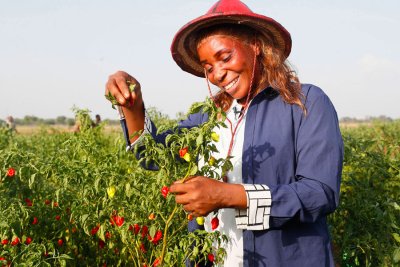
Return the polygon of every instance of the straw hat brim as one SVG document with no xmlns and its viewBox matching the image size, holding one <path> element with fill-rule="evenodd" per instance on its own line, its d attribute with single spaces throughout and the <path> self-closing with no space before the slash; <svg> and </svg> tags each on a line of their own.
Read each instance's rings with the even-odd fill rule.
<svg viewBox="0 0 400 267">
<path fill-rule="evenodd" d="M 273 42 L 273 45 L 280 50 L 285 58 L 289 56 L 292 44 L 290 34 L 283 26 L 271 18 L 256 13 L 248 14 L 239 14 L 236 12 L 227 12 L 223 13 L 219 13 L 207 14 L 189 22 L 178 31 L 173 40 L 171 47 L 171 52 L 174 60 L 180 67 L 183 70 L 199 77 L 204 77 L 204 70 L 200 63 L 197 61 L 196 48 L 191 40 L 195 38 L 195 33 L 199 30 L 211 26 L 219 24 L 242 24 L 252 28 L 264 35 Z"/>
</svg>

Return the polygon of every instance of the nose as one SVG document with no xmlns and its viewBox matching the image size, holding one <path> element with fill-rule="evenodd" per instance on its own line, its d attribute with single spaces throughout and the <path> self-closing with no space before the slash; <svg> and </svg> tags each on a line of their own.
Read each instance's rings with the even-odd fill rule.
<svg viewBox="0 0 400 267">
<path fill-rule="evenodd" d="M 220 67 L 215 67 L 215 72 L 214 77 L 217 82 L 220 83 L 225 79 L 227 72 L 224 68 Z"/>
</svg>

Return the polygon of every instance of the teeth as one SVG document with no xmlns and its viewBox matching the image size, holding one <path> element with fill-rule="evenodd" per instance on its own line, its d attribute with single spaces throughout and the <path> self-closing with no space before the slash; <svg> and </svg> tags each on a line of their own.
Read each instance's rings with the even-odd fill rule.
<svg viewBox="0 0 400 267">
<path fill-rule="evenodd" d="M 225 90 L 228 90 L 233 87 L 236 83 L 238 79 L 237 77 L 236 79 L 232 81 L 232 82 L 225 86 Z"/>
</svg>

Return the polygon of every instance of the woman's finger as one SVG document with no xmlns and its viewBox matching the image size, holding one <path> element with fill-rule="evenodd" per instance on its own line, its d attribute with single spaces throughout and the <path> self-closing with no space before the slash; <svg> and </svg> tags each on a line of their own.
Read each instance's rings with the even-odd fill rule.
<svg viewBox="0 0 400 267">
<path fill-rule="evenodd" d="M 125 99 L 127 101 L 131 98 L 131 94 L 129 88 L 128 81 L 127 83 L 128 79 L 131 80 L 131 77 L 125 75 L 122 75 L 115 77 L 115 82 L 118 88 Z"/>
<path fill-rule="evenodd" d="M 193 212 L 193 210 L 191 209 L 189 204 L 185 204 L 187 205 L 183 205 L 183 209 L 188 213 L 189 213 L 189 214 Z"/>
<path fill-rule="evenodd" d="M 177 182 L 173 183 L 170 187 L 170 191 L 168 192 L 175 194 L 183 194 L 188 192 L 188 187 L 187 185 L 183 183 L 178 183 Z"/>
<path fill-rule="evenodd" d="M 115 98 L 119 105 L 125 105 L 127 102 L 126 98 L 124 97 L 119 88 L 115 80 L 116 79 L 111 79 L 107 82 L 106 89 L 106 95 L 110 94 L 109 93 Z"/>
<path fill-rule="evenodd" d="M 188 198 L 188 194 L 184 193 L 174 193 L 176 194 L 175 199 L 176 203 L 184 205 L 188 204 L 190 202 Z"/>
</svg>

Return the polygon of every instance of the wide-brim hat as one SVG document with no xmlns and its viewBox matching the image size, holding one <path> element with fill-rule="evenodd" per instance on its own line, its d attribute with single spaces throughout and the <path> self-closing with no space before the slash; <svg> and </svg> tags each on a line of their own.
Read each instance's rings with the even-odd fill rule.
<svg viewBox="0 0 400 267">
<path fill-rule="evenodd" d="M 290 55 L 292 45 L 290 33 L 279 23 L 269 17 L 252 12 L 245 4 L 238 0 L 220 0 L 211 7 L 207 13 L 191 21 L 185 25 L 176 33 L 171 46 L 172 57 L 181 68 L 183 70 L 199 77 L 204 77 L 204 69 L 198 61 L 195 47 L 192 41 L 196 37 L 196 32 L 202 29 L 219 24 L 242 24 L 254 29 L 259 33 L 265 35 L 273 44 L 277 48 L 282 52 L 282 56 L 286 58 Z"/>
</svg>

